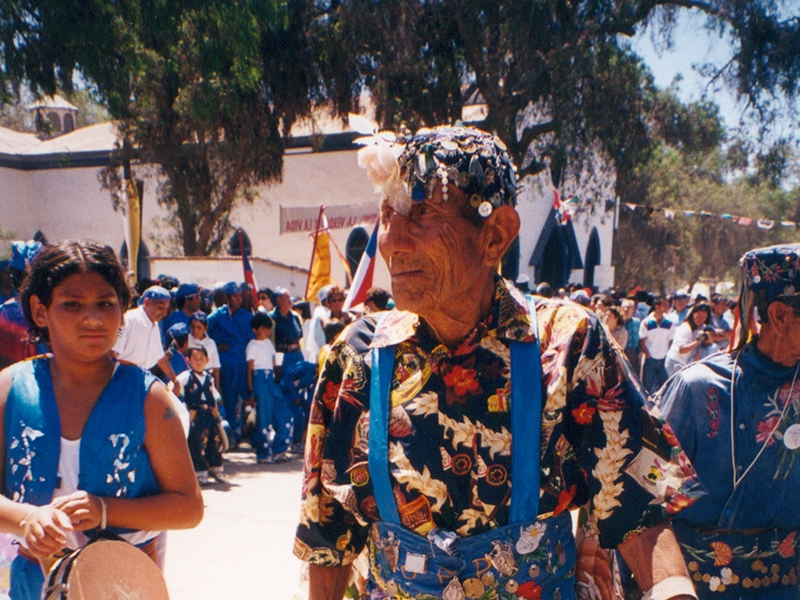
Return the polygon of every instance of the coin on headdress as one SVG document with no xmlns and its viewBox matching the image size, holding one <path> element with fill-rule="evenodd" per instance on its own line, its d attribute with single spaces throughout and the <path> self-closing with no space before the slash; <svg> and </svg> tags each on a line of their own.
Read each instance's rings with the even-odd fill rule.
<svg viewBox="0 0 800 600">
<path fill-rule="evenodd" d="M 482 201 L 478 208 L 478 212 L 483 218 L 488 217 L 492 213 L 493 209 L 492 205 L 487 201 Z"/>
</svg>

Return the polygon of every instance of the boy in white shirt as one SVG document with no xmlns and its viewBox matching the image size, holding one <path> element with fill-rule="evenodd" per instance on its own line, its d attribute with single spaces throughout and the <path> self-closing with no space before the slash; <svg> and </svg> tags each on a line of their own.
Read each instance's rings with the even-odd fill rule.
<svg viewBox="0 0 800 600">
<path fill-rule="evenodd" d="M 251 399 L 255 400 L 256 412 L 256 426 L 251 437 L 251 443 L 256 453 L 257 462 L 269 464 L 288 461 L 293 457 L 287 451 L 291 444 L 293 432 L 293 418 L 290 408 L 283 402 L 281 391 L 274 379 L 275 349 L 270 339 L 274 322 L 267 314 L 259 312 L 252 317 L 250 324 L 256 338 L 248 343 L 246 350 L 248 392 Z M 273 430 L 273 436 L 270 440 L 270 426 Z"/>
<path fill-rule="evenodd" d="M 197 311 L 190 316 L 189 325 L 190 334 L 189 337 L 189 346 L 202 346 L 206 349 L 208 358 L 207 370 L 212 373 L 216 387 L 219 389 L 220 385 L 220 371 L 221 365 L 218 350 L 216 343 L 211 337 L 207 335 L 208 323 L 208 317 L 203 311 Z"/>
<path fill-rule="evenodd" d="M 218 407 L 221 397 L 214 384 L 213 377 L 205 371 L 208 361 L 207 350 L 202 346 L 190 346 L 187 352 L 187 359 L 190 369 L 178 375 L 181 392 L 181 397 L 189 411 L 191 419 L 188 440 L 189 449 L 199 484 L 207 484 L 209 474 L 220 483 L 227 483 L 223 470 L 222 451 L 228 447 Z"/>
</svg>

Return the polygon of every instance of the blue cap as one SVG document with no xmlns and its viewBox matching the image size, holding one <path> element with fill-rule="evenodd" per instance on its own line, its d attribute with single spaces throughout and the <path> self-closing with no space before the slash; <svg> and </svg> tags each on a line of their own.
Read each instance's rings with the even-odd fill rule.
<svg viewBox="0 0 800 600">
<path fill-rule="evenodd" d="M 237 293 L 241 293 L 241 290 L 239 286 L 236 282 L 232 281 L 225 284 L 222 289 L 225 294 L 230 295 Z"/>
<path fill-rule="evenodd" d="M 36 257 L 43 247 L 41 243 L 32 240 L 27 242 L 17 241 L 12 241 L 12 256 L 10 266 L 15 269 L 21 271 L 25 271 L 28 264 Z"/>
<path fill-rule="evenodd" d="M 146 289 L 142 296 L 142 300 L 171 300 L 170 292 L 166 289 L 160 286 L 155 285 Z"/>
<path fill-rule="evenodd" d="M 208 325 L 208 318 L 206 314 L 202 311 L 198 310 L 190 316 L 189 321 L 190 324 L 195 321 L 199 322 L 206 326 Z"/>
<path fill-rule="evenodd" d="M 200 289 L 198 285 L 193 283 L 181 283 L 174 294 L 177 299 L 182 299 L 191 296 L 196 295 L 200 293 Z"/>
<path fill-rule="evenodd" d="M 189 329 L 185 323 L 177 323 L 170 327 L 167 331 L 167 335 L 170 339 L 174 340 L 180 337 L 189 335 Z"/>
</svg>

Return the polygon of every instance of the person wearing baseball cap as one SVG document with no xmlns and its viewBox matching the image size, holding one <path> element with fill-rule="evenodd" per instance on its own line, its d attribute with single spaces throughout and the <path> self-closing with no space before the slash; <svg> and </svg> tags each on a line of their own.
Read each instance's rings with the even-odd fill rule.
<svg viewBox="0 0 800 600">
<path fill-rule="evenodd" d="M 164 321 L 164 331 L 176 324 L 181 323 L 188 327 L 191 316 L 200 309 L 201 299 L 201 289 L 196 283 L 181 283 L 175 291 L 174 295 L 175 303 L 175 309 Z"/>
</svg>

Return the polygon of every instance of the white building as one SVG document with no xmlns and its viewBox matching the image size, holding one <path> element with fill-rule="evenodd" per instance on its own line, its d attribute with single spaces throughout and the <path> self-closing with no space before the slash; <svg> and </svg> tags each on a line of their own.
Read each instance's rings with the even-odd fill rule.
<svg viewBox="0 0 800 600">
<path fill-rule="evenodd" d="M 251 245 L 255 273 L 259 285 L 285 285 L 293 295 L 303 296 L 312 250 L 310 231 L 314 230 L 320 206 L 325 205 L 333 240 L 343 254 L 363 248 L 377 217 L 377 196 L 356 161 L 355 134 L 346 131 L 338 120 L 325 122 L 321 145 L 310 127 L 298 127 L 284 161 L 283 183 L 262 186 L 254 203 L 240 205 L 232 212 L 231 225 L 244 231 Z M 29 239 L 42 234 L 49 241 L 84 238 L 106 243 L 126 255 L 124 215 L 113 210 L 110 192 L 102 188 L 98 174 L 107 163 L 116 140 L 114 125 L 106 123 L 86 127 L 46 140 L 0 127 L 0 230 L 16 239 Z M 614 213 L 603 210 L 579 212 L 566 227 L 556 221 L 549 174 L 522 181 L 518 209 L 523 224 L 517 247 L 507 266 L 509 276 L 527 272 L 532 282 L 547 280 L 557 288 L 571 281 L 596 285 L 600 289 L 613 285 L 611 261 Z M 237 259 L 217 260 L 181 258 L 173 246 L 167 243 L 166 214 L 156 201 L 159 178 L 156 167 L 137 167 L 136 177 L 143 180 L 140 276 L 154 276 L 162 273 L 209 286 L 215 282 L 241 278 L 241 262 Z M 331 247 L 333 276 L 340 284 L 345 282 L 344 268 Z M 389 288 L 389 277 L 382 260 L 378 262 L 374 284 Z M 561 187 L 562 197 L 582 196 L 582 187 L 568 181 Z M 603 184 L 601 193 L 613 199 L 613 179 Z"/>
</svg>

